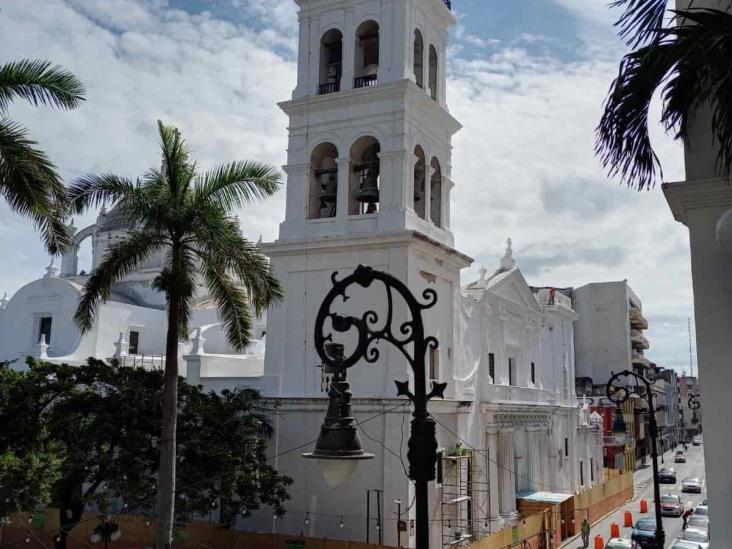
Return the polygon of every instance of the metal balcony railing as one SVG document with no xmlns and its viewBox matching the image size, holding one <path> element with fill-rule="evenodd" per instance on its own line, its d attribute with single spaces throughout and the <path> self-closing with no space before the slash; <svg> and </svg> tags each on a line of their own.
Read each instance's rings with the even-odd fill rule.
<svg viewBox="0 0 732 549">
<path fill-rule="evenodd" d="M 334 82 L 330 82 L 324 83 L 319 85 L 319 95 L 323 95 L 333 93 L 340 92 L 340 81 L 336 81 Z"/>
<path fill-rule="evenodd" d="M 378 75 L 374 74 L 375 75 L 370 75 L 358 77 L 354 78 L 354 87 L 355 89 L 374 86 L 378 85 Z"/>
</svg>

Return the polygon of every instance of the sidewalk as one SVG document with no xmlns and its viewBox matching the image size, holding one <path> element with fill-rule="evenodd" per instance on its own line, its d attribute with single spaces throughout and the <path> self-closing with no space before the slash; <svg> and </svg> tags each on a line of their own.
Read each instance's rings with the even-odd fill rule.
<svg viewBox="0 0 732 549">
<path fill-rule="evenodd" d="M 611 511 L 593 524 L 591 529 L 589 549 L 594 549 L 594 537 L 598 534 L 602 535 L 605 543 L 610 539 L 608 535 L 610 528 L 610 523 L 615 522 L 621 525 L 621 536 L 629 536 L 627 529 L 622 528 L 623 522 L 623 517 L 625 510 L 631 510 L 635 519 L 637 515 L 636 508 L 637 502 L 644 497 L 648 499 L 648 493 L 652 488 L 653 471 L 649 461 L 647 465 L 643 466 L 637 471 L 633 473 L 634 494 L 632 498 L 619 507 Z M 583 547 L 580 533 L 577 535 L 568 539 L 561 545 L 559 549 L 580 549 Z M 664 455 L 667 465 L 672 458 L 673 452 L 667 451 Z M 662 468 L 666 465 L 659 463 L 659 468 Z"/>
</svg>

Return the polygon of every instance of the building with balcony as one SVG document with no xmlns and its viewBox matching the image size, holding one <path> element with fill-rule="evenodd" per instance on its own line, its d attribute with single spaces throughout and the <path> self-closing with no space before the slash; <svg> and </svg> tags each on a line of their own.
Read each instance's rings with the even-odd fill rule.
<svg viewBox="0 0 732 549">
<path fill-rule="evenodd" d="M 682 441 L 687 443 L 691 441 L 693 437 L 702 432 L 702 408 L 695 411 L 689 406 L 689 399 L 691 395 L 701 395 L 701 387 L 697 377 L 685 374 L 678 377 L 678 398 L 679 420 L 679 432 Z"/>
<path fill-rule="evenodd" d="M 643 332 L 648 328 L 648 323 L 642 312 L 642 303 L 626 281 L 590 283 L 573 289 L 571 293 L 573 306 L 579 317 L 575 325 L 576 380 L 578 394 L 601 396 L 605 394 L 605 387 L 613 372 L 630 370 L 647 377 L 651 363 L 644 354 L 650 345 Z M 625 411 L 627 423 L 631 432 L 626 447 L 625 467 L 642 463 L 650 452 L 648 437 L 648 420 L 645 402 L 641 399 L 633 399 Z"/>
</svg>

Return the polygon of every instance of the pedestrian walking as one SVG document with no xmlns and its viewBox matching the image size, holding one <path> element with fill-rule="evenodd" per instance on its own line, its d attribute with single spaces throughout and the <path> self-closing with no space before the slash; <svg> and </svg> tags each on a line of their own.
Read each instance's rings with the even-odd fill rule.
<svg viewBox="0 0 732 549">
<path fill-rule="evenodd" d="M 590 524 L 586 517 L 581 524 L 581 531 L 583 546 L 585 548 L 589 547 L 590 531 Z"/>
<path fill-rule="evenodd" d="M 685 530 L 687 526 L 687 522 L 689 517 L 693 514 L 693 510 L 689 507 L 688 506 L 682 515 L 683 523 L 682 529 Z"/>
</svg>

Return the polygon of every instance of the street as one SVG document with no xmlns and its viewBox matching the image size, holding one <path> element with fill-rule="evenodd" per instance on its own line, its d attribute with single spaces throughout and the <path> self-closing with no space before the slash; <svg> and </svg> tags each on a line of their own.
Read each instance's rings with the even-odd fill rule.
<svg viewBox="0 0 732 549">
<path fill-rule="evenodd" d="M 687 463 L 673 463 L 673 456 L 676 450 L 669 450 L 664 455 L 665 463 L 661 463 L 659 455 L 659 471 L 665 467 L 673 468 L 677 474 L 677 482 L 673 484 L 660 484 L 661 495 L 668 494 L 679 495 L 686 506 L 689 502 L 694 506 L 701 503 L 706 497 L 705 465 L 704 461 L 703 446 L 694 447 L 690 443 L 686 452 Z M 642 517 L 654 517 L 652 469 L 650 459 L 646 467 L 636 472 L 634 478 L 635 494 L 632 500 L 596 524 L 592 525 L 589 548 L 594 548 L 594 537 L 599 534 L 603 537 L 605 544 L 610 538 L 610 524 L 615 521 L 620 527 L 620 537 L 630 538 L 632 529 L 623 527 L 623 516 L 625 511 L 630 511 L 633 516 L 633 522 Z M 682 526 L 682 519 L 674 517 L 664 517 L 663 522 L 666 538 L 666 547 L 670 546 L 672 541 L 681 534 Z M 702 482 L 702 494 L 684 494 L 681 490 L 682 481 L 689 477 L 698 477 Z M 564 544 L 561 549 L 576 549 L 582 547 L 581 538 L 575 538 Z M 640 502 L 643 498 L 648 501 L 648 513 L 640 514 Z M 714 530 L 712 524 L 709 530 Z M 680 445 L 677 449 L 683 449 Z"/>
</svg>

